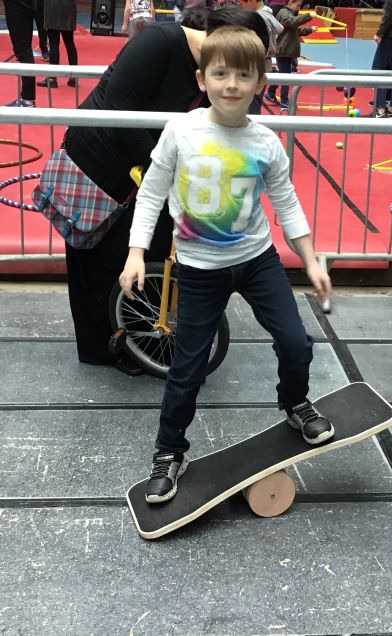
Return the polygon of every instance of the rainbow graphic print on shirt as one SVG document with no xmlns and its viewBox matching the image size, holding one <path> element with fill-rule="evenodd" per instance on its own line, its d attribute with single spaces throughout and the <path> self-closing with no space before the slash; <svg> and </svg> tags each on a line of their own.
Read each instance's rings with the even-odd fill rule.
<svg viewBox="0 0 392 636">
<path fill-rule="evenodd" d="M 177 170 L 175 187 L 182 213 L 176 220 L 176 236 L 183 240 L 193 240 L 221 247 L 233 245 L 245 239 L 246 234 L 249 234 L 255 217 L 260 211 L 260 193 L 266 189 L 263 178 L 264 167 L 261 161 L 251 156 L 247 152 L 213 141 L 205 141 L 198 150 L 198 154 L 194 154 L 183 161 L 180 156 Z"/>
</svg>

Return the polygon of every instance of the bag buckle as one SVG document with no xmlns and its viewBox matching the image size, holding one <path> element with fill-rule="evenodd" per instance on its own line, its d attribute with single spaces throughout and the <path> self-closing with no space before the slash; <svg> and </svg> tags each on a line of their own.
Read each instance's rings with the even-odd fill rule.
<svg viewBox="0 0 392 636">
<path fill-rule="evenodd" d="M 64 224 L 64 228 L 62 234 L 63 238 L 66 238 L 71 232 L 73 227 L 79 219 L 81 215 L 81 211 L 76 210 L 72 215 L 72 216 L 67 219 Z"/>
<path fill-rule="evenodd" d="M 42 212 L 43 210 L 50 201 L 50 197 L 53 193 L 54 188 L 53 186 L 49 186 L 44 192 L 41 192 L 41 197 L 39 202 L 37 206 L 38 211 Z"/>
</svg>

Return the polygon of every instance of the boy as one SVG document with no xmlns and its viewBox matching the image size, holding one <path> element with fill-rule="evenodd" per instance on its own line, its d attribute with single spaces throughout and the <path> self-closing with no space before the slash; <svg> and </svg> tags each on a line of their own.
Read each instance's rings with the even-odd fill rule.
<svg viewBox="0 0 392 636">
<path fill-rule="evenodd" d="M 293 64 L 300 54 L 300 36 L 310 34 L 318 28 L 316 27 L 299 27 L 312 19 L 311 14 L 297 15 L 303 0 L 289 0 L 287 6 L 281 8 L 277 15 L 277 20 L 283 25 L 284 30 L 277 40 L 276 59 L 279 73 L 289 73 L 293 72 Z M 288 86 L 281 86 L 280 93 L 280 104 L 275 96 L 277 87 L 276 85 L 270 85 L 264 96 L 264 100 L 275 105 L 280 105 L 281 110 L 288 109 L 289 105 L 288 101 L 289 91 Z"/>
<path fill-rule="evenodd" d="M 289 424 L 301 430 L 304 437 L 310 444 L 318 444 L 333 436 L 334 430 L 329 421 L 317 413 L 307 399 L 309 368 L 312 357 L 312 339 L 305 333 L 291 288 L 272 241 L 269 226 L 260 201 L 260 193 L 267 192 L 284 229 L 301 256 L 319 300 L 327 299 L 331 290 L 329 277 L 318 265 L 309 235 L 309 227 L 288 176 L 288 159 L 277 136 L 267 128 L 248 119 L 247 111 L 254 94 L 261 91 L 265 82 L 263 46 L 256 34 L 242 27 L 219 27 L 202 44 L 200 68 L 196 73 L 200 89 L 207 92 L 211 105 L 209 109 L 198 109 L 169 121 L 152 155 L 152 162 L 139 191 L 130 236 L 130 252 L 119 281 L 125 293 L 132 298 L 132 285 L 137 279 L 139 291 L 144 285 L 144 250 L 148 248 L 158 216 L 168 192 L 170 212 L 175 222 L 174 237 L 179 265 L 178 280 L 179 293 L 175 356 L 167 379 L 153 464 L 146 494 L 148 503 L 166 501 L 177 493 L 177 480 L 187 468 L 186 451 L 190 448 L 184 433 L 194 416 L 198 391 L 204 378 L 210 350 L 220 318 L 232 293 L 238 290 L 250 304 L 258 321 L 272 334 L 279 363 L 278 399 L 280 408 L 286 410 Z"/>
</svg>

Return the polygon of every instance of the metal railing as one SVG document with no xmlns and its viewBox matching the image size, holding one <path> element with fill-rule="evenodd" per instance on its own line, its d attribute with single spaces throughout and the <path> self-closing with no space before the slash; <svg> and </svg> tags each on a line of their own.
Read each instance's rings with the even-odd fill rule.
<svg viewBox="0 0 392 636">
<path fill-rule="evenodd" d="M 294 86 L 290 99 L 289 115 L 277 117 L 256 115 L 251 117 L 278 133 L 287 132 L 287 150 L 292 168 L 294 164 L 294 147 L 298 133 L 311 132 L 318 134 L 317 155 L 315 160 L 316 176 L 312 234 L 316 247 L 317 243 L 318 215 L 318 181 L 320 174 L 321 135 L 325 133 L 338 133 L 344 135 L 343 170 L 341 183 L 338 187 L 340 192 L 340 207 L 337 249 L 325 252 L 315 250 L 321 263 L 327 270 L 335 260 L 357 261 L 361 260 L 388 261 L 392 260 L 391 252 L 392 236 L 392 214 L 390 222 L 389 236 L 385 240 L 385 251 L 371 252 L 368 248 L 368 233 L 371 226 L 369 208 L 374 138 L 380 135 L 392 135 L 392 119 L 384 119 L 313 116 L 315 117 L 290 116 L 296 112 L 297 97 L 301 88 L 308 86 L 319 86 L 323 92 L 325 87 L 348 87 L 392 88 L 392 72 L 386 73 L 363 71 L 345 71 L 325 70 L 321 73 L 310 73 L 305 75 L 281 74 L 271 73 L 266 77 L 271 83 Z M 22 125 L 77 126 L 84 126 L 120 128 L 141 128 L 160 129 L 175 113 L 153 113 L 137 111 L 96 111 L 42 108 L 38 109 L 4 108 L 0 109 L 0 124 L 16 124 L 18 128 L 18 140 L 22 141 Z M 362 250 L 355 252 L 344 252 L 341 246 L 341 229 L 343 206 L 345 199 L 344 187 L 346 170 L 346 147 L 351 134 L 371 135 L 365 211 L 363 215 L 363 231 Z M 98 78 L 107 67 L 41 66 L 17 64 L 0 64 L 0 75 L 39 75 L 50 77 Z M 53 254 L 50 239 L 48 254 L 25 254 L 23 236 L 22 237 L 20 254 L 0 254 L 0 261 L 36 260 L 64 260 L 63 254 Z M 23 181 L 20 185 L 21 221 L 21 231 L 23 235 Z M 392 148 L 390 141 L 386 146 Z"/>
<path fill-rule="evenodd" d="M 389 216 L 389 232 L 386 238 L 386 249 L 384 257 L 378 253 L 369 253 L 367 249 L 368 235 L 371 224 L 369 218 L 373 167 L 374 163 L 374 149 L 375 135 L 379 133 L 376 120 L 369 116 L 365 121 L 370 122 L 369 152 L 367 162 L 368 168 L 366 181 L 365 208 L 362 214 L 364 227 L 362 245 L 362 253 L 342 252 L 342 232 L 344 204 L 348 201 L 345 192 L 345 186 L 347 171 L 347 159 L 349 131 L 344 131 L 342 145 L 343 155 L 341 181 L 339 185 L 340 198 L 339 206 L 336 250 L 326 251 L 317 251 L 318 260 L 327 271 L 335 260 L 350 261 L 368 260 L 377 261 L 384 260 L 391 261 L 392 235 L 392 189 L 389 204 L 385 210 L 385 214 Z M 325 87 L 330 86 L 339 87 L 343 86 L 348 89 L 348 95 L 344 109 L 347 116 L 350 112 L 349 88 L 370 87 L 374 90 L 373 115 L 376 109 L 375 100 L 376 88 L 387 88 L 392 89 L 392 71 L 371 70 L 372 85 L 368 84 L 369 70 L 325 69 L 317 69 L 308 74 L 308 79 L 324 77 L 332 82 L 315 82 L 314 86 L 320 86 L 320 96 L 317 108 L 322 118 L 324 114 L 325 104 Z M 314 165 L 316 170 L 315 179 L 313 219 L 312 232 L 314 239 L 317 235 L 319 188 L 320 175 L 322 171 L 321 158 L 322 138 L 320 129 L 317 136 L 317 150 Z M 286 149 L 290 162 L 290 177 L 294 170 L 295 146 L 301 147 L 296 137 L 295 129 L 288 131 Z M 299 109 L 298 98 L 305 84 L 299 82 L 290 93 L 289 115 L 296 116 Z M 383 132 L 390 135 L 392 131 L 392 119 L 385 119 L 386 128 Z M 390 141 L 385 148 L 392 148 Z M 392 149 L 391 151 L 391 173 L 392 171 Z M 338 83 L 337 76 L 343 81 Z M 346 116 L 342 121 L 348 121 Z M 329 116 L 325 121 L 330 121 Z"/>
</svg>

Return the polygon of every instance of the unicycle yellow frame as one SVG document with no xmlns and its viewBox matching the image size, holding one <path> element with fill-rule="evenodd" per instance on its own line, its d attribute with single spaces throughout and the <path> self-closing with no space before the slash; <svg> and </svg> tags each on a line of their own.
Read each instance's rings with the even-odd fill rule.
<svg viewBox="0 0 392 636">
<path fill-rule="evenodd" d="M 171 274 L 175 259 L 175 247 L 173 241 L 171 245 L 170 255 L 165 259 L 164 268 L 164 272 L 162 282 L 162 289 L 159 316 L 158 320 L 152 327 L 152 331 L 159 331 L 165 335 L 169 335 L 172 333 L 172 329 L 168 324 L 168 310 L 173 314 L 177 312 L 178 296 L 178 290 L 177 283 L 174 281 L 169 309 L 169 297 Z M 143 166 L 138 165 L 133 167 L 130 171 L 130 176 L 135 183 L 139 188 L 142 181 Z"/>
</svg>

